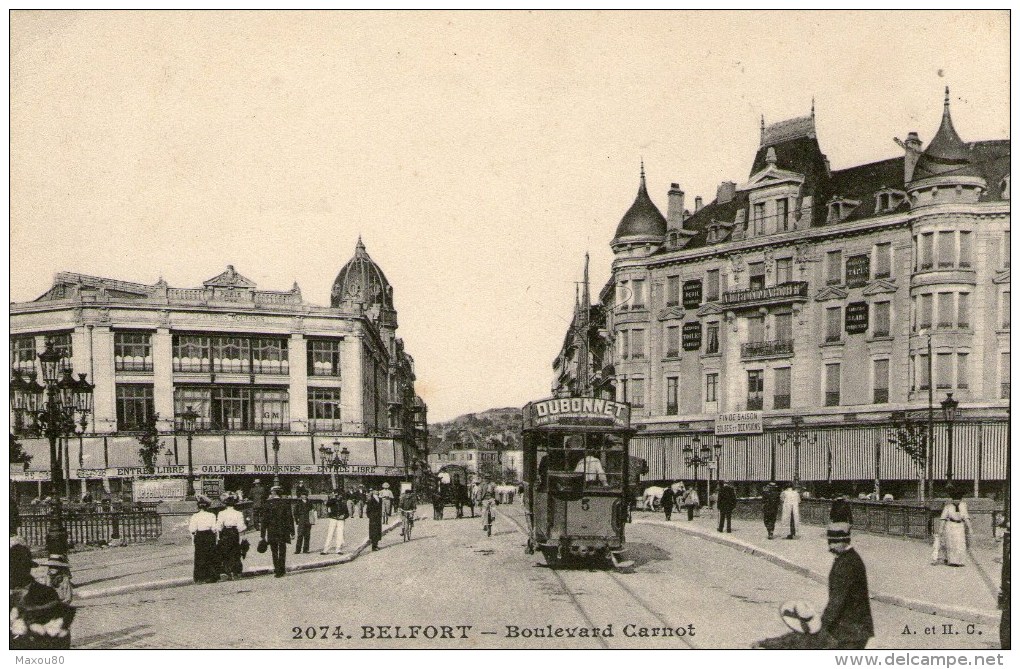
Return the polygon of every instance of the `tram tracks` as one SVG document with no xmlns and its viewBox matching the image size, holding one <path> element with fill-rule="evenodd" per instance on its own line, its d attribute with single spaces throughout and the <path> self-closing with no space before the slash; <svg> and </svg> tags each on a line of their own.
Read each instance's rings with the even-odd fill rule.
<svg viewBox="0 0 1020 669">
<path fill-rule="evenodd" d="M 650 627 L 675 630 L 685 627 L 672 622 L 656 609 L 653 604 L 639 594 L 614 571 L 606 570 L 568 569 L 549 568 L 548 569 L 581 617 L 590 628 L 604 627 L 606 621 L 600 620 L 601 616 L 584 604 L 579 596 L 595 592 L 618 617 L 628 608 L 637 609 L 656 622 Z M 518 519 L 505 512 L 499 511 L 499 515 L 512 522 L 519 533 L 528 539 L 528 532 Z M 619 636 L 609 638 L 598 635 L 597 640 L 603 649 L 612 649 L 620 645 L 615 643 Z M 685 647 L 691 649 L 699 648 L 685 635 L 673 635 L 672 639 L 678 640 Z M 627 626 L 640 625 L 639 621 L 626 619 Z M 598 587 L 608 582 L 617 587 L 613 588 Z M 625 605 L 621 606 L 621 600 L 612 594 L 622 594 Z M 664 637 L 638 637 L 648 641 Z"/>
</svg>

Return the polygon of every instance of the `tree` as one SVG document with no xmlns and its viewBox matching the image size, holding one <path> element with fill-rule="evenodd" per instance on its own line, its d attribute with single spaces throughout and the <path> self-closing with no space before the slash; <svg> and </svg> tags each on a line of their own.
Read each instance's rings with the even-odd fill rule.
<svg viewBox="0 0 1020 669">
<path fill-rule="evenodd" d="M 163 448 L 157 426 L 159 415 L 156 413 L 149 417 L 142 426 L 141 431 L 136 437 L 140 445 L 139 450 L 139 456 L 144 468 L 151 470 L 155 468 L 156 460 Z"/>
<path fill-rule="evenodd" d="M 22 464 L 26 465 L 30 463 L 33 457 L 25 452 L 21 443 L 12 432 L 10 435 L 10 464 Z"/>
<path fill-rule="evenodd" d="M 916 468 L 918 475 L 918 496 L 923 502 L 926 498 L 928 493 L 927 468 L 929 434 L 927 424 L 913 420 L 902 414 L 895 417 L 893 425 L 894 433 L 889 437 L 889 441 L 898 449 L 908 455 Z"/>
</svg>

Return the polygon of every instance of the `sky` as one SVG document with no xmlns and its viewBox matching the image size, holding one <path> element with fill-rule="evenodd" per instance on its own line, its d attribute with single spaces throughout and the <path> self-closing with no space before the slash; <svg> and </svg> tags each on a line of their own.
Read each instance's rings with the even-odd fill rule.
<svg viewBox="0 0 1020 669">
<path fill-rule="evenodd" d="M 939 126 L 944 86 L 950 86 L 954 124 L 965 142 L 1009 137 L 1009 17 L 1003 12 L 512 12 L 13 12 L 11 17 L 10 300 L 29 301 L 44 292 L 60 270 L 184 288 L 198 286 L 230 264 L 265 290 L 287 290 L 297 281 L 307 302 L 328 306 L 331 282 L 353 254 L 358 235 L 393 286 L 401 336 L 415 361 L 417 388 L 433 422 L 493 407 L 517 406 L 550 395 L 553 363 L 569 323 L 586 252 L 590 252 L 593 297 L 610 277 L 612 235 L 638 190 L 639 161 L 644 159 L 650 195 L 664 213 L 670 181 L 710 202 L 721 180 L 746 180 L 758 141 L 761 114 L 768 123 L 808 114 L 814 97 L 819 141 L 834 170 L 901 154 L 893 139 L 916 130 L 928 142 Z"/>
</svg>

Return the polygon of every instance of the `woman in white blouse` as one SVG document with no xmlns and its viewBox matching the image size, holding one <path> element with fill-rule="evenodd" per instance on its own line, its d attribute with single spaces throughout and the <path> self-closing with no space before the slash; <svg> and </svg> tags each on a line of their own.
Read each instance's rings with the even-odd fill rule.
<svg viewBox="0 0 1020 669">
<path fill-rule="evenodd" d="M 191 518 L 189 522 L 189 530 L 193 536 L 194 548 L 194 582 L 199 583 L 212 583 L 219 581 L 219 573 L 217 549 L 218 522 L 216 516 L 208 510 L 212 501 L 202 495 L 198 497 L 198 510 Z"/>
</svg>

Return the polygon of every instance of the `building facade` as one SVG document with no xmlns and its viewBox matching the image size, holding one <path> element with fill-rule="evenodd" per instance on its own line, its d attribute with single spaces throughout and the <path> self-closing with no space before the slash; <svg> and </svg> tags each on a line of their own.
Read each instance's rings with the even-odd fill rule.
<svg viewBox="0 0 1020 669">
<path fill-rule="evenodd" d="M 637 197 L 615 231 L 612 276 L 584 317 L 576 317 L 555 365 L 554 392 L 569 394 L 586 385 L 593 393 L 630 402 L 637 433 L 631 452 L 649 462 L 649 479 L 693 479 L 699 447 L 710 446 L 712 475 L 749 484 L 773 479 L 798 481 L 821 490 L 851 492 L 879 484 L 900 496 L 912 495 L 923 467 L 898 446 L 906 434 L 929 433 L 928 408 L 933 406 L 931 479 L 966 483 L 968 491 L 998 492 L 1005 478 L 1009 400 L 1010 265 L 1009 140 L 963 142 L 953 126 L 947 89 L 941 124 L 926 148 L 915 131 L 908 134 L 896 158 L 833 171 L 815 133 L 814 114 L 760 128 L 760 143 L 746 180 L 722 182 L 710 204 L 698 197 L 691 212 L 677 183 L 671 185 L 665 217 L 647 194 L 643 170 Z M 949 424 L 940 405 L 950 392 L 959 405 L 950 440 Z"/>
<path fill-rule="evenodd" d="M 52 288 L 33 302 L 11 304 L 11 369 L 25 378 L 38 374 L 38 357 L 49 340 L 65 357 L 67 367 L 94 382 L 94 409 L 82 434 L 70 440 L 65 466 L 71 479 L 97 492 L 126 492 L 137 478 L 182 478 L 188 474 L 188 449 L 180 418 L 188 409 L 199 415 L 191 446 L 191 467 L 196 479 L 215 481 L 224 489 L 246 491 L 260 474 L 264 483 L 278 474 L 287 488 L 299 478 L 320 492 L 330 485 L 330 470 L 323 468 L 324 448 L 349 454 L 345 467 L 331 469 L 351 484 L 386 477 L 403 480 L 426 471 L 426 406 L 414 392 L 414 364 L 398 336 L 392 288 L 359 238 L 353 257 L 335 278 L 329 308 L 307 304 L 296 284 L 290 291 L 263 291 L 231 267 L 198 288 L 172 288 L 163 281 L 148 285 L 68 273 L 57 273 Z M 24 446 L 33 457 L 28 470 L 14 477 L 23 481 L 49 480 L 48 442 L 38 436 L 30 416 L 11 416 Z M 164 442 L 154 471 L 143 470 L 136 433 L 153 421 Z"/>
</svg>

